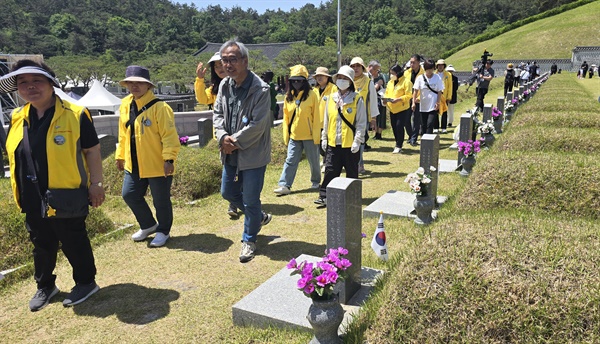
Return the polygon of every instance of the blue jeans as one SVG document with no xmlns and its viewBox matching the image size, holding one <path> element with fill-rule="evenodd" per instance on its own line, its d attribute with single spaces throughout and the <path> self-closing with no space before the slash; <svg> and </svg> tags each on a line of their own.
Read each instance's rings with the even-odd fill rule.
<svg viewBox="0 0 600 344">
<path fill-rule="evenodd" d="M 226 163 L 223 166 L 221 190 L 221 196 L 242 211 L 245 215 L 244 222 L 244 229 L 242 241 L 256 242 L 258 234 L 261 228 L 261 223 L 263 218 L 261 205 L 260 194 L 263 188 L 266 166 L 242 171 L 237 171 L 237 166 L 233 166 Z"/>
<path fill-rule="evenodd" d="M 137 170 L 131 173 L 125 171 L 122 189 L 122 197 L 133 213 L 140 226 L 141 229 L 146 229 L 152 227 L 158 222 L 157 231 L 168 235 L 172 226 L 173 218 L 173 211 L 170 192 L 173 176 L 164 177 L 140 178 Z M 153 199 L 153 204 L 156 210 L 156 221 L 144 197 L 147 191 L 149 185 Z"/>
<path fill-rule="evenodd" d="M 310 166 L 311 174 L 311 182 L 318 184 L 320 183 L 321 174 L 319 164 L 319 154 L 317 144 L 316 146 L 312 140 L 297 140 L 289 139 L 288 148 L 286 160 L 284 164 L 283 170 L 278 184 L 281 186 L 285 186 L 291 188 L 295 178 L 299 162 L 301 161 L 302 153 L 303 149 L 305 153 Z"/>
</svg>

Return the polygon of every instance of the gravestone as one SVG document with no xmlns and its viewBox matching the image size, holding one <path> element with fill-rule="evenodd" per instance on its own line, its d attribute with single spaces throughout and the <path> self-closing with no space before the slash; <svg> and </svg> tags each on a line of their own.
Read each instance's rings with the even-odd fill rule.
<svg viewBox="0 0 600 344">
<path fill-rule="evenodd" d="M 504 109 L 504 97 L 498 97 L 497 102 L 497 108 L 501 113 L 500 117 L 496 120 L 494 122 L 495 131 L 499 134 L 502 133 L 502 129 L 504 118 L 504 114 L 505 110 Z"/>
<path fill-rule="evenodd" d="M 484 105 L 483 114 L 483 123 L 485 123 L 492 120 L 492 104 L 486 104 Z"/>
<path fill-rule="evenodd" d="M 460 120 L 459 142 L 461 141 L 466 142 L 472 139 L 473 124 L 472 115 L 468 113 L 464 113 L 466 114 L 461 115 Z M 463 155 L 461 152 L 458 152 L 458 166 L 460 166 Z"/>
<path fill-rule="evenodd" d="M 439 169 L 439 135 L 435 134 L 424 134 L 421 139 L 420 148 L 420 166 L 425 170 L 425 174 L 431 175 L 431 181 L 429 188 L 430 195 L 437 201 L 437 192 Z M 437 170 L 431 171 L 430 166 L 434 166 Z"/>
<path fill-rule="evenodd" d="M 99 140 L 101 152 L 101 158 L 104 159 L 112 154 L 116 149 L 117 139 L 116 137 L 111 135 L 102 134 L 97 136 Z"/>
<path fill-rule="evenodd" d="M 513 95 L 513 92 L 507 92 L 506 100 L 507 104 L 512 101 L 513 97 L 514 99 Z"/>
<path fill-rule="evenodd" d="M 198 120 L 198 143 L 199 147 L 202 147 L 206 145 L 213 137 L 213 123 L 211 118 L 202 118 Z"/>
<path fill-rule="evenodd" d="M 336 177 L 327 185 L 327 248 L 333 248 L 344 247 L 349 251 L 346 257 L 353 264 L 347 271 L 347 277 L 342 283 L 338 283 L 339 299 L 342 304 L 346 304 L 360 288 L 361 260 L 361 249 L 362 211 L 361 207 L 362 195 L 362 181 L 358 179 Z"/>
<path fill-rule="evenodd" d="M 519 89 L 519 95 L 523 95 L 524 93 L 525 88 L 524 86 L 520 86 Z"/>
</svg>

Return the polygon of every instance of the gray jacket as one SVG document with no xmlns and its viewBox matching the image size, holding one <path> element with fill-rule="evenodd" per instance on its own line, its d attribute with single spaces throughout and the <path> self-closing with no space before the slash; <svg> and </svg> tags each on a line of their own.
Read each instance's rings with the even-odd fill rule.
<svg viewBox="0 0 600 344">
<path fill-rule="evenodd" d="M 266 166 L 271 160 L 271 135 L 272 117 L 270 113 L 271 101 L 269 85 L 264 82 L 252 71 L 248 76 L 253 78 L 246 97 L 241 105 L 238 124 L 234 133 L 227 132 L 231 118 L 226 100 L 231 96 L 229 87 L 230 77 L 224 78 L 220 84 L 218 94 L 214 105 L 213 124 L 217 141 L 221 144 L 225 135 L 230 135 L 238 141 L 234 144 L 238 147 L 237 169 L 241 171 Z M 221 153 L 221 163 L 225 164 L 225 154 Z M 241 121 L 243 117 L 247 117 L 247 121 Z"/>
</svg>

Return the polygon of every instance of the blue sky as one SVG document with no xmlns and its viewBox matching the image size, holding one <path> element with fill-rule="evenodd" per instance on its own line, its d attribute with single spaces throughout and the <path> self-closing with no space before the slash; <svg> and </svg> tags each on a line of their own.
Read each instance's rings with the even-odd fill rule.
<svg viewBox="0 0 600 344">
<path fill-rule="evenodd" d="M 280 9 L 287 12 L 292 8 L 298 9 L 308 3 L 311 3 L 319 6 L 322 2 L 326 4 L 327 0 L 299 0 L 295 1 L 269 0 L 254 0 L 250 1 L 234 0 L 222 0 L 218 1 L 206 0 L 171 0 L 171 2 L 183 4 L 185 3 L 190 4 L 194 4 L 198 9 L 205 8 L 210 5 L 214 6 L 219 5 L 223 8 L 230 8 L 236 6 L 236 5 L 245 10 L 252 8 L 260 14 L 264 13 L 267 9 L 274 10 Z"/>
</svg>

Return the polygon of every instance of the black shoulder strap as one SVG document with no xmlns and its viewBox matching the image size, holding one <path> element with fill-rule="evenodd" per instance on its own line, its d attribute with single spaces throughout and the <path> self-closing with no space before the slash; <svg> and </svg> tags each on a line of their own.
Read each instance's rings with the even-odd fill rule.
<svg viewBox="0 0 600 344">
<path fill-rule="evenodd" d="M 126 124 L 126 128 L 130 126 L 133 126 L 135 119 L 142 113 L 158 102 L 162 100 L 161 99 L 155 98 L 142 107 L 139 111 L 135 105 L 135 101 L 136 100 L 132 99 L 132 105 L 130 109 L 130 116 L 129 120 Z"/>
<path fill-rule="evenodd" d="M 356 130 L 355 126 L 348 121 L 343 114 L 340 107 L 338 107 L 338 113 L 341 118 L 346 125 L 351 129 L 354 135 L 356 134 Z"/>
<path fill-rule="evenodd" d="M 145 111 L 158 102 L 162 100 L 161 99 L 155 98 L 149 102 L 140 109 L 137 114 L 138 116 Z"/>
<path fill-rule="evenodd" d="M 44 199 L 41 194 L 33 160 L 32 155 L 29 139 L 28 132 L 28 124 L 26 120 L 23 120 L 23 148 L 25 152 L 27 168 L 27 177 L 34 185 L 36 190 L 42 201 L 41 206 L 41 215 L 43 219 L 46 214 L 47 210 L 45 204 Z"/>
<path fill-rule="evenodd" d="M 424 74 L 423 73 L 423 78 L 426 86 L 433 92 L 437 94 L 440 91 L 435 91 L 430 85 L 428 82 L 428 81 Z"/>
<path fill-rule="evenodd" d="M 291 128 L 296 114 L 297 106 L 294 110 L 293 114 L 290 121 L 288 125 L 288 136 L 292 135 L 291 134 Z"/>
</svg>

